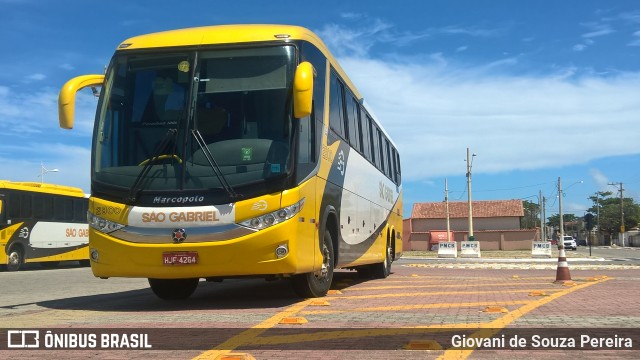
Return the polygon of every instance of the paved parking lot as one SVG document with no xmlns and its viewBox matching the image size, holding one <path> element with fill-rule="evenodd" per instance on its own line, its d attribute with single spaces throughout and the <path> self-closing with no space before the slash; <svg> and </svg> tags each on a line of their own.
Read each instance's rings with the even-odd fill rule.
<svg viewBox="0 0 640 360">
<path fill-rule="evenodd" d="M 52 355 L 68 358 L 146 358 L 153 356 L 182 359 L 192 358 L 205 359 L 239 358 L 271 359 L 305 358 L 310 359 L 418 359 L 511 358 L 519 356 L 542 358 L 567 355 L 588 358 L 637 358 L 639 346 L 640 304 L 637 300 L 640 278 L 640 268 L 571 270 L 572 282 L 556 285 L 554 269 L 510 268 L 495 268 L 490 264 L 476 264 L 447 267 L 431 267 L 419 262 L 404 261 L 394 264 L 392 276 L 382 280 L 360 280 L 354 272 L 338 272 L 331 293 L 323 299 L 296 299 L 286 281 L 270 282 L 251 280 L 202 283 L 193 298 L 183 302 L 166 302 L 156 299 L 142 282 L 133 283 L 124 279 L 99 280 L 87 277 L 86 282 L 110 284 L 126 283 L 126 290 L 11 306 L 3 304 L 1 312 L 9 327 L 29 328 L 113 329 L 117 332 L 126 329 L 149 333 L 152 350 L 56 350 Z M 571 337 L 580 340 L 581 336 L 618 340 L 617 349 L 596 350 L 589 344 L 560 344 L 558 339 Z M 0 351 L 1 357 L 24 358 L 51 357 L 49 350 L 11 351 Z M 492 342 L 492 347 L 468 342 L 477 338 Z M 626 344 L 621 341 L 631 338 L 634 350 L 623 350 Z M 515 338 L 524 338 L 527 344 L 508 344 Z M 520 356 L 512 350 L 526 348 Z M 86 269 L 64 269 L 59 271 L 82 271 Z"/>
</svg>

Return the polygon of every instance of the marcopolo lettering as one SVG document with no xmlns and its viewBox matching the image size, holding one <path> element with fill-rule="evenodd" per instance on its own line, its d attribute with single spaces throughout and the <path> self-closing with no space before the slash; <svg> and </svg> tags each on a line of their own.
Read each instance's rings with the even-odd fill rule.
<svg viewBox="0 0 640 360">
<path fill-rule="evenodd" d="M 204 196 L 186 196 L 172 197 L 168 197 L 156 196 L 153 200 L 153 204 L 169 204 L 192 203 L 200 203 L 204 201 Z"/>
</svg>

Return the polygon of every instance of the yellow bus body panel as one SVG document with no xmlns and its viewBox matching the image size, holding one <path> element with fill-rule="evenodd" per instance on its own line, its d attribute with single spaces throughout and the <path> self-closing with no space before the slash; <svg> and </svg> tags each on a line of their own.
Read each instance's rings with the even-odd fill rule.
<svg viewBox="0 0 640 360">
<path fill-rule="evenodd" d="M 248 235 L 232 239 L 207 242 L 174 244 L 174 243 L 153 244 L 124 241 L 90 228 L 89 237 L 90 249 L 98 251 L 99 256 L 98 261 L 91 261 L 92 271 L 98 277 L 193 278 L 256 275 L 289 275 L 310 272 L 321 267 L 322 259 L 317 254 L 319 250 L 316 235 L 317 231 L 315 219 L 315 178 L 312 178 L 299 187 L 279 193 L 246 200 L 236 203 L 236 223 L 296 203 L 304 197 L 305 203 L 300 213 L 286 221 Z M 128 207 L 96 198 L 92 198 L 89 209 L 103 213 L 104 218 L 125 224 Z M 198 263 L 186 265 L 163 265 L 163 252 L 198 252 Z M 275 249 L 281 245 L 288 245 L 289 252 L 284 258 L 276 258 Z M 251 210 L 256 203 L 264 200 L 269 206 L 267 211 L 258 212 Z M 171 229 L 167 228 L 167 238 L 171 237 Z"/>
<path fill-rule="evenodd" d="M 241 238 L 219 241 L 198 243 L 166 244 L 146 244 L 123 241 L 90 229 L 90 248 L 99 251 L 99 262 L 91 261 L 93 274 L 98 277 L 113 277 L 185 278 L 252 275 L 289 274 L 312 271 L 312 264 L 303 265 L 299 259 L 303 254 L 294 238 L 297 228 L 296 218 Z M 163 252 L 189 251 L 198 253 L 198 263 L 190 265 L 163 265 Z M 275 254 L 276 247 L 283 244 L 289 245 L 289 254 L 279 260 Z"/>
</svg>

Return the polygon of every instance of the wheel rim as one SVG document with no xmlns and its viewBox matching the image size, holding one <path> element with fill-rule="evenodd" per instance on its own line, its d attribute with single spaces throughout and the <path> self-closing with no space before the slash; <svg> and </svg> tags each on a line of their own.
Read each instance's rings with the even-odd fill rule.
<svg viewBox="0 0 640 360">
<path fill-rule="evenodd" d="M 12 265 L 19 265 L 20 263 L 20 255 L 16 252 L 12 252 L 9 256 L 9 264 Z"/>
<path fill-rule="evenodd" d="M 329 251 L 326 245 L 323 245 L 323 256 L 324 258 L 322 266 L 320 271 L 315 274 L 316 278 L 321 280 L 325 280 L 328 278 L 330 266 L 331 266 L 331 260 Z"/>
<path fill-rule="evenodd" d="M 392 256 L 392 250 L 391 246 L 388 246 L 387 249 L 387 255 L 385 259 L 386 265 L 390 264 Z"/>
</svg>

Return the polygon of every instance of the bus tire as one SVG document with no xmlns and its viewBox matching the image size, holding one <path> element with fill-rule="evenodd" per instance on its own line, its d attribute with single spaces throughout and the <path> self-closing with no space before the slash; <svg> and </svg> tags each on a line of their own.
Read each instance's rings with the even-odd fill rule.
<svg viewBox="0 0 640 360">
<path fill-rule="evenodd" d="M 308 298 L 311 297 L 321 297 L 326 295 L 331 286 L 334 270 L 334 253 L 332 237 L 329 231 L 325 231 L 322 249 L 323 257 L 323 263 L 320 271 L 297 275 L 292 276 L 292 284 L 295 291 L 299 296 Z"/>
<path fill-rule="evenodd" d="M 196 289 L 199 282 L 199 278 L 177 279 L 157 279 L 149 278 L 148 281 L 152 291 L 155 295 L 164 300 L 176 300 L 185 299 L 191 296 Z"/>
<path fill-rule="evenodd" d="M 24 263 L 24 252 L 20 246 L 12 246 L 8 253 L 7 260 L 7 271 L 15 271 L 19 270 Z"/>
<path fill-rule="evenodd" d="M 355 268 L 355 269 L 357 272 L 358 277 L 361 279 L 368 279 L 372 278 L 372 274 L 371 270 L 372 270 L 370 266 L 368 265 L 363 265 Z"/>
<path fill-rule="evenodd" d="M 380 279 L 386 278 L 391 272 L 391 264 L 393 260 L 393 250 L 390 241 L 387 241 L 385 252 L 385 257 L 383 262 L 371 265 L 371 273 L 373 278 Z"/>
</svg>

